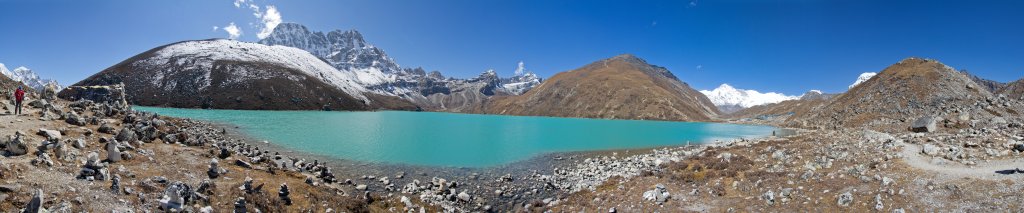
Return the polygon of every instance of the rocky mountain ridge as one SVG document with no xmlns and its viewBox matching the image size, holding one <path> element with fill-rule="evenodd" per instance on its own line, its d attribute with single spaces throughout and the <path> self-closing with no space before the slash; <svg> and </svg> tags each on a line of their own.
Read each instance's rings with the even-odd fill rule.
<svg viewBox="0 0 1024 213">
<path fill-rule="evenodd" d="M 649 64 L 636 56 L 626 54 L 594 62 L 577 69 L 559 73 L 522 95 L 492 98 L 475 113 L 542 116 L 626 119 L 674 120 L 679 121 L 710 121 L 719 114 L 717 107 L 705 96 L 680 80 L 665 68 Z"/>
<path fill-rule="evenodd" d="M 59 90 L 63 87 L 57 81 L 50 79 L 44 79 L 30 69 L 24 66 L 18 67 L 13 70 L 9 70 L 3 63 L 0 63 L 0 74 L 1 74 L 14 81 L 23 83 L 27 86 L 39 91 L 43 91 L 45 87 L 49 85 L 54 86 Z"/>
<path fill-rule="evenodd" d="M 340 72 L 304 50 L 289 47 L 265 45 L 221 39 L 186 41 L 158 47 L 128 59 L 75 84 L 76 86 L 105 85 L 124 83 L 128 93 L 128 101 L 137 105 L 194 108 L 246 109 L 268 109 L 272 110 L 291 109 L 363 110 L 378 109 L 415 109 L 412 105 L 406 102 L 368 92 L 366 88 L 354 81 L 356 73 Z"/>
<path fill-rule="evenodd" d="M 542 79 L 531 72 L 526 71 L 521 61 L 515 75 L 509 78 L 496 77 L 496 82 L 488 81 L 490 69 L 475 79 L 466 79 L 444 78 L 438 70 L 428 73 L 421 68 L 402 68 L 382 50 L 368 43 L 357 30 L 337 30 L 325 33 L 310 30 L 303 25 L 295 23 L 285 23 L 278 26 L 270 36 L 259 41 L 259 44 L 288 46 L 305 50 L 324 60 L 340 71 L 355 73 L 353 82 L 357 82 L 370 91 L 381 95 L 398 97 L 408 100 L 425 109 L 447 111 L 462 111 L 469 105 L 477 105 L 492 95 L 521 94 L 539 84 Z"/>
<path fill-rule="evenodd" d="M 705 90 L 701 90 L 700 92 L 707 96 L 719 109 L 722 112 L 727 114 L 754 106 L 772 103 L 776 103 L 788 100 L 800 99 L 800 96 L 788 96 L 784 94 L 772 92 L 762 93 L 756 90 L 737 89 L 728 84 L 721 84 L 720 86 L 711 91 Z"/>
</svg>

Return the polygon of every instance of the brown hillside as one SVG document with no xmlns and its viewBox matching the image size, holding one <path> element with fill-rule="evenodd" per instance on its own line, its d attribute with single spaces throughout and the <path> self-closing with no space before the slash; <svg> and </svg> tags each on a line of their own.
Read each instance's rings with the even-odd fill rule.
<svg viewBox="0 0 1024 213">
<path fill-rule="evenodd" d="M 1014 82 L 1008 84 L 1004 87 L 1000 89 L 1000 90 L 996 93 L 1005 95 L 1009 98 L 1024 100 L 1024 79 L 1021 79 Z"/>
<path fill-rule="evenodd" d="M 665 68 L 652 65 L 635 56 L 626 54 L 595 62 L 575 70 L 559 73 L 525 94 L 518 96 L 496 97 L 485 103 L 480 112 L 495 114 L 570 117 L 602 118 L 613 119 L 639 119 L 693 121 L 709 121 L 719 113 L 717 109 L 707 97 L 682 82 Z"/>
<path fill-rule="evenodd" d="M 968 76 L 935 60 L 916 58 L 907 58 L 885 69 L 880 74 L 836 97 L 829 103 L 816 112 L 796 118 L 803 124 L 824 128 L 849 127 L 857 127 L 866 125 L 905 124 L 920 116 L 927 115 L 945 116 L 972 110 L 978 102 L 991 97 L 991 93 L 979 86 Z"/>
</svg>

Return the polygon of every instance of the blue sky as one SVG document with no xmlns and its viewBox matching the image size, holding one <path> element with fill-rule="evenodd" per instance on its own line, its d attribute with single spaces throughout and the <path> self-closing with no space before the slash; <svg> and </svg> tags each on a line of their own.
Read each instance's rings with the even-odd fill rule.
<svg viewBox="0 0 1024 213">
<path fill-rule="evenodd" d="M 316 30 L 357 29 L 373 44 L 383 49 L 405 67 L 422 67 L 458 77 L 471 77 L 491 67 L 503 75 L 511 75 L 518 61 L 525 61 L 527 68 L 545 77 L 601 59 L 624 53 L 631 53 L 670 70 L 697 89 L 712 89 L 723 82 L 739 88 L 781 92 L 796 95 L 812 89 L 841 93 L 860 73 L 878 71 L 906 57 L 915 56 L 934 58 L 959 69 L 967 69 L 982 77 L 1004 82 L 1024 78 L 1024 1 L 818 1 L 806 0 L 722 1 L 710 0 L 656 1 L 538 0 L 534 1 L 470 0 L 433 1 L 309 0 L 287 1 L 255 0 L 265 15 L 269 5 L 274 6 L 284 22 L 302 23 Z M 22 1 L 0 0 L 0 61 L 9 67 L 26 66 L 63 84 L 71 84 L 143 51 L 175 41 L 229 37 L 223 28 L 233 21 L 242 31 L 239 41 L 256 41 L 262 24 L 244 4 L 236 9 L 232 0 L 136 1 L 121 0 L 103 1 Z"/>
</svg>

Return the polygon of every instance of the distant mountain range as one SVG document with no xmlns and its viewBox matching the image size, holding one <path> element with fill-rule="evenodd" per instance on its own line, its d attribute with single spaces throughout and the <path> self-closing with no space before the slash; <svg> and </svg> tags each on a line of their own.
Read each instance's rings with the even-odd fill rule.
<svg viewBox="0 0 1024 213">
<path fill-rule="evenodd" d="M 987 106 L 994 103 L 998 95 L 1024 99 L 1019 92 L 1006 92 L 1023 83 L 1001 84 L 993 81 L 982 79 L 965 72 L 958 71 L 936 60 L 919 58 L 907 58 L 866 79 L 860 78 L 849 91 L 824 99 L 800 99 L 765 105 L 742 110 L 729 116 L 733 119 L 761 119 L 788 126 L 826 128 L 856 127 L 869 125 L 878 127 L 885 126 L 901 127 L 922 115 L 956 117 L 963 113 L 992 116 L 1016 112 L 999 112 L 1000 108 Z"/>
<path fill-rule="evenodd" d="M 722 113 L 730 113 L 754 106 L 772 103 L 776 103 L 788 100 L 800 99 L 800 96 L 788 96 L 780 93 L 770 92 L 764 93 L 754 90 L 737 89 L 727 84 L 722 84 L 717 88 L 711 91 L 705 90 L 701 90 L 700 92 L 707 96 Z"/>
<path fill-rule="evenodd" d="M 478 77 L 471 79 L 444 78 L 440 72 L 435 71 L 428 74 L 421 68 L 402 68 L 382 50 L 366 42 L 361 34 L 354 30 L 337 30 L 325 33 L 312 31 L 298 23 L 285 23 L 280 25 L 267 37 L 259 41 L 259 44 L 288 46 L 305 50 L 324 60 L 339 71 L 353 73 L 355 78 L 351 81 L 361 84 L 371 92 L 384 95 L 401 97 L 422 107 L 435 110 L 458 111 L 480 103 L 487 97 L 495 95 L 519 95 L 542 82 L 540 78 L 534 74 L 525 70 L 524 64 L 520 62 L 516 75 L 509 78 L 501 78 L 492 70 L 485 71 Z"/>
<path fill-rule="evenodd" d="M 43 91 L 46 85 L 55 85 L 58 90 L 63 88 L 57 81 L 49 79 L 45 79 L 41 78 L 34 72 L 30 69 L 25 67 L 16 67 L 13 71 L 9 70 L 4 64 L 0 63 L 0 74 L 2 74 L 8 78 L 16 82 L 22 82 L 27 86 L 38 91 Z"/>
<path fill-rule="evenodd" d="M 356 30 L 323 32 L 314 32 L 299 24 L 287 23 L 280 25 L 266 38 L 256 43 L 220 39 L 180 42 L 159 47 L 135 56 L 82 81 L 75 85 L 89 85 L 125 82 L 127 89 L 136 93 L 129 96 L 130 102 L 145 105 L 238 109 L 329 109 L 352 110 L 393 109 L 419 109 L 457 112 L 479 105 L 490 96 L 522 94 L 542 82 L 541 78 L 525 69 L 524 63 L 520 62 L 516 75 L 503 79 L 490 69 L 477 77 L 468 79 L 445 78 L 438 70 L 428 73 L 421 68 L 402 68 L 382 50 L 366 42 Z"/>
<path fill-rule="evenodd" d="M 800 96 L 740 89 L 724 84 L 711 91 L 697 91 L 663 67 L 655 66 L 636 56 L 625 54 L 597 61 L 573 70 L 558 73 L 546 81 L 527 70 L 523 62 L 519 62 L 513 76 L 501 77 L 493 70 L 488 70 L 475 77 L 466 79 L 446 77 L 439 71 L 428 72 L 421 68 L 403 68 L 382 50 L 370 44 L 355 30 L 324 32 L 314 32 L 299 24 L 287 23 L 279 25 L 271 35 L 257 43 L 220 39 L 179 42 L 158 47 L 127 59 L 74 85 L 97 85 L 125 83 L 130 103 L 141 105 L 195 108 L 333 110 L 415 110 L 543 116 L 694 121 L 712 121 L 722 119 L 759 119 L 790 126 L 828 128 L 869 124 L 906 122 L 914 116 L 939 110 L 947 114 L 962 110 L 949 107 L 978 105 L 979 101 L 999 95 L 1024 99 L 1022 81 L 1005 84 L 987 80 L 953 69 L 934 60 L 915 58 L 906 59 L 878 73 L 863 73 L 846 92 L 834 95 L 812 90 Z M 21 79 L 39 79 L 23 69 L 12 72 Z"/>
</svg>

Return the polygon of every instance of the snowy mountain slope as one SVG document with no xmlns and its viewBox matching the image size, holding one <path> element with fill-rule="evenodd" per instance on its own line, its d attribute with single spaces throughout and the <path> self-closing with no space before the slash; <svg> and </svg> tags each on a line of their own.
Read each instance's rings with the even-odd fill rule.
<svg viewBox="0 0 1024 213">
<path fill-rule="evenodd" d="M 352 96 L 365 101 L 369 101 L 363 93 L 368 90 L 356 81 L 358 74 L 350 72 L 340 72 L 316 57 L 300 49 L 282 46 L 270 46 L 232 40 L 219 39 L 215 40 L 190 41 L 174 44 L 155 52 L 152 58 L 135 62 L 135 66 L 155 66 L 170 63 L 178 65 L 185 69 L 203 70 L 206 77 L 199 89 L 203 89 L 211 84 L 210 72 L 214 67 L 216 61 L 237 61 L 257 63 L 266 63 L 301 71 L 310 76 L 317 77 L 326 82 L 333 85 Z M 259 75 L 245 75 L 246 69 L 237 70 L 239 79 L 227 79 L 229 83 L 261 78 Z M 167 73 L 164 71 L 150 77 L 152 82 L 160 82 Z M 197 60 L 175 60 L 182 56 L 189 56 Z"/>
<path fill-rule="evenodd" d="M 103 85 L 124 83 L 128 93 L 129 102 L 139 105 L 196 108 L 285 110 L 331 110 L 416 109 L 412 104 L 394 97 L 382 96 L 371 92 L 356 81 L 359 74 L 345 71 L 339 71 L 320 59 L 301 49 L 282 46 L 273 46 L 229 40 L 217 39 L 213 40 L 185 41 L 158 47 L 132 57 L 79 82 L 75 86 Z"/>
<path fill-rule="evenodd" d="M 524 93 L 534 87 L 541 84 L 542 79 L 532 72 L 526 70 L 524 62 L 520 61 L 515 71 L 513 76 L 509 78 L 505 78 L 501 79 L 501 86 L 500 90 L 507 93 L 515 95 L 520 95 Z"/>
<path fill-rule="evenodd" d="M 723 107 L 736 106 L 742 108 L 748 108 L 753 106 L 780 102 L 790 100 L 799 99 L 801 96 L 788 96 L 780 93 L 770 92 L 764 93 L 754 90 L 737 89 L 727 84 L 723 84 L 711 91 L 705 90 L 701 90 L 700 92 L 707 96 L 716 106 Z"/>
<path fill-rule="evenodd" d="M 861 74 L 860 74 L 853 84 L 852 84 L 847 88 L 851 88 L 851 89 L 857 85 L 866 81 L 878 74 L 874 72 L 866 72 Z"/>
<path fill-rule="evenodd" d="M 382 50 L 366 42 L 361 33 L 355 30 L 337 30 L 325 33 L 311 31 L 303 25 L 295 23 L 282 23 L 276 27 L 270 35 L 257 43 L 268 45 L 279 45 L 295 47 L 309 52 L 316 56 L 324 59 L 331 65 L 340 70 L 366 70 L 375 69 L 374 71 L 386 74 L 393 74 L 401 71 L 400 66 Z"/>
<path fill-rule="evenodd" d="M 49 79 L 42 79 L 34 72 L 32 70 L 25 67 L 17 67 L 12 71 L 7 69 L 4 64 L 0 63 L 0 73 L 15 81 L 24 83 L 26 85 L 38 91 L 43 91 L 45 86 L 51 84 L 56 85 L 58 90 L 63 88 L 57 81 Z"/>
<path fill-rule="evenodd" d="M 436 71 L 429 74 L 421 69 L 402 68 L 382 50 L 366 42 L 361 33 L 354 30 L 337 30 L 325 33 L 312 31 L 299 23 L 285 23 L 278 26 L 270 36 L 258 42 L 266 45 L 295 47 L 309 52 L 313 55 L 322 59 L 339 71 L 352 73 L 354 81 L 373 93 L 388 96 L 398 97 L 411 101 L 424 108 L 436 110 L 459 111 L 466 106 L 479 103 L 466 103 L 476 101 L 481 102 L 488 97 L 495 94 L 503 94 L 518 95 L 538 85 L 541 79 L 532 73 L 521 70 L 521 74 L 508 78 L 497 78 L 499 82 L 495 84 L 482 80 L 445 78 Z M 500 92 L 492 94 L 484 94 L 485 91 Z M 449 106 L 459 106 L 455 110 Z M 473 91 L 468 88 L 478 88 Z"/>
</svg>

